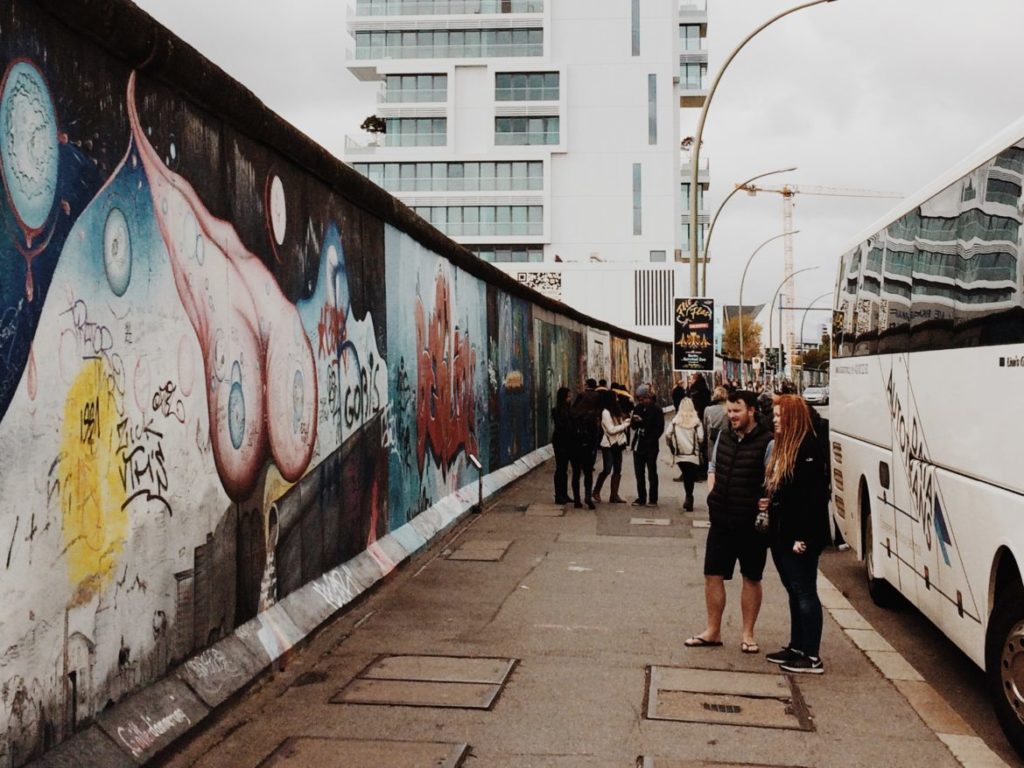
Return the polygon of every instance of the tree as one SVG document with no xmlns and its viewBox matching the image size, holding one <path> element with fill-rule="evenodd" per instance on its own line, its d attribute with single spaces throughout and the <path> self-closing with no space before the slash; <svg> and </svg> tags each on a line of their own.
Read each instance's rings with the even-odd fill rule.
<svg viewBox="0 0 1024 768">
<path fill-rule="evenodd" d="M 750 317 L 743 315 L 730 319 L 725 325 L 723 341 L 723 352 L 727 357 L 740 358 L 740 346 L 739 342 L 740 322 L 743 322 L 743 358 L 748 360 L 758 355 L 761 345 L 761 338 L 762 326 Z"/>
</svg>

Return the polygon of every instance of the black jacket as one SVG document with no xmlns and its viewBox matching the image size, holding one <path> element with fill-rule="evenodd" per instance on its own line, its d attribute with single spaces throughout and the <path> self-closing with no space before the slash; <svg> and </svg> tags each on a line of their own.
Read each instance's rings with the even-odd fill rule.
<svg viewBox="0 0 1024 768">
<path fill-rule="evenodd" d="M 829 542 L 828 502 L 829 498 L 827 464 L 819 440 L 809 432 L 798 449 L 792 477 L 781 485 L 772 496 L 769 520 L 772 545 L 790 549 L 796 541 L 804 541 L 810 549 L 819 551 Z"/>
<path fill-rule="evenodd" d="M 755 422 L 754 428 L 740 439 L 733 429 L 724 429 L 719 435 L 715 461 L 714 488 L 707 498 L 712 525 L 737 530 L 753 530 L 753 523 L 757 513 L 758 500 L 763 497 L 765 468 L 764 461 L 766 449 L 773 436 L 759 423 Z"/>
<path fill-rule="evenodd" d="M 573 429 L 570 408 L 568 405 L 562 404 L 552 409 L 551 414 L 554 429 L 552 437 L 553 448 L 558 452 L 571 450 L 574 443 Z"/>
<path fill-rule="evenodd" d="M 661 407 L 657 403 L 653 402 L 647 405 L 636 405 L 633 411 L 633 418 L 639 417 L 639 422 L 633 420 L 633 438 L 632 447 L 636 454 L 643 455 L 654 455 L 658 453 L 661 439 L 665 429 L 664 414 Z"/>
</svg>

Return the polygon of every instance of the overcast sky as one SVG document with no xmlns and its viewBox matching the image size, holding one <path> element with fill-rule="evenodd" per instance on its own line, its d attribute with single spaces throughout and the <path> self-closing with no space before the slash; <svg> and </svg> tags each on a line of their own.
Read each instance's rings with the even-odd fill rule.
<svg viewBox="0 0 1024 768">
<path fill-rule="evenodd" d="M 1015 76 L 1024 69 L 1024 2 L 1017 0 L 838 0 L 796 12 L 766 29 L 745 47 L 722 78 L 705 126 L 703 155 L 710 159 L 712 185 L 706 204 L 711 213 L 737 182 L 764 171 L 796 165 L 798 171 L 761 182 L 876 190 L 909 194 L 930 182 L 1024 113 L 1024 97 Z M 375 111 L 375 85 L 357 82 L 345 67 L 347 1 L 341 0 L 140 0 L 140 6 L 256 93 L 268 106 L 340 157 L 346 133 L 356 134 L 361 120 Z M 798 195 L 795 199 L 795 268 L 821 266 L 795 278 L 798 305 L 833 289 L 839 252 L 900 200 Z M 731 199 L 716 227 L 708 276 L 709 294 L 728 304 L 737 301 L 740 275 L 748 256 L 764 240 L 783 231 L 781 196 L 738 194 Z M 733 47 L 750 31 L 797 0 L 708 0 L 711 79 Z M 782 239 L 762 249 L 750 270 L 744 290 L 745 304 L 767 301 L 782 278 Z M 683 136 L 695 131 L 695 112 L 683 111 Z M 813 323 L 824 315 L 812 312 L 807 321 L 809 338 Z"/>
</svg>

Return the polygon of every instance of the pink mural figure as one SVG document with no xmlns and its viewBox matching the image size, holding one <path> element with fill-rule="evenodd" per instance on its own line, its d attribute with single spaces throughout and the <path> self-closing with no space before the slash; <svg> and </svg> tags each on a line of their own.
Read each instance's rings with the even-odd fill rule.
<svg viewBox="0 0 1024 768">
<path fill-rule="evenodd" d="M 135 98 L 135 72 L 129 78 L 127 99 L 132 136 L 149 183 L 155 214 L 169 257 L 177 293 L 202 349 L 212 448 L 218 472 L 226 492 L 235 500 L 246 497 L 254 488 L 268 448 L 283 477 L 291 483 L 299 479 L 308 465 L 315 445 L 317 416 L 317 385 L 313 352 L 296 308 L 284 297 L 273 276 L 256 255 L 247 250 L 230 223 L 213 217 L 186 179 L 168 169 L 149 142 L 140 123 Z"/>
</svg>

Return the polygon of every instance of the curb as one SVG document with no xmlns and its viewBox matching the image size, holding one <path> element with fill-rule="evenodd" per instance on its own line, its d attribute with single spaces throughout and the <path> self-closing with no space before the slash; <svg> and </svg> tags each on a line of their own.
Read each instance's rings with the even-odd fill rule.
<svg viewBox="0 0 1024 768">
<path fill-rule="evenodd" d="M 853 643 L 859 648 L 884 677 L 893 684 L 925 724 L 946 746 L 957 761 L 965 768 L 1009 768 L 1005 762 L 994 752 L 985 743 L 905 658 L 886 641 L 827 578 L 820 570 L 818 576 L 818 592 L 823 606 Z"/>
</svg>

